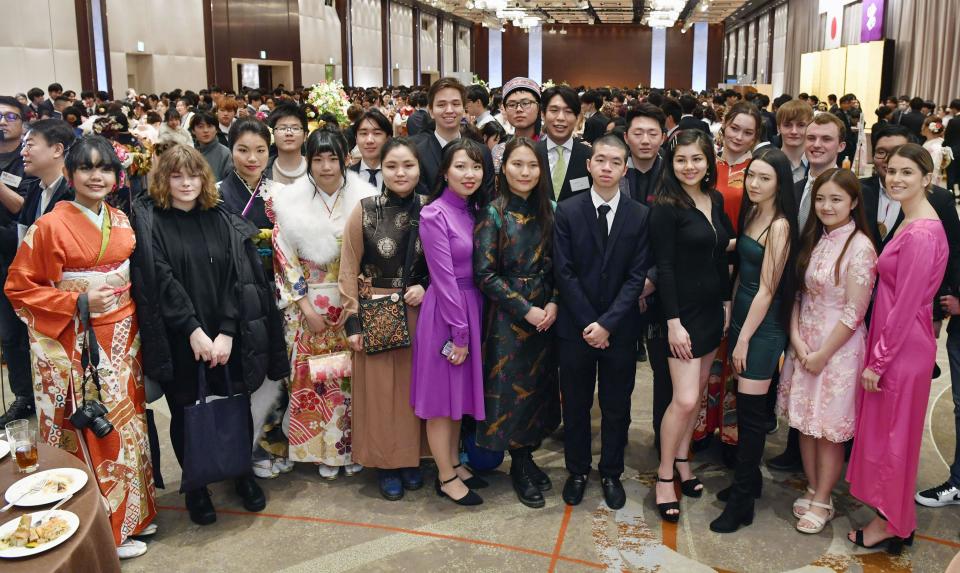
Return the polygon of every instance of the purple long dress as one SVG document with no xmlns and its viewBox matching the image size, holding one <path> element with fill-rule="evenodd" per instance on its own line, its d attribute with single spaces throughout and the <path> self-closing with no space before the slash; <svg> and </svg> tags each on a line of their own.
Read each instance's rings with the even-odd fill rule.
<svg viewBox="0 0 960 573">
<path fill-rule="evenodd" d="M 466 201 L 447 188 L 439 198 L 423 208 L 420 214 L 420 235 L 431 281 L 423 299 L 413 343 L 411 403 L 417 416 L 423 419 L 446 417 L 459 420 L 466 414 L 480 421 L 485 418 L 484 406 L 481 339 L 482 294 L 474 284 L 472 262 L 474 219 Z M 458 346 L 467 346 L 470 352 L 464 363 L 454 367 L 440 352 L 450 339 Z"/>
<path fill-rule="evenodd" d="M 856 425 L 853 448 L 847 473 L 851 494 L 868 505 L 877 509 L 888 519 L 887 532 L 905 538 L 916 528 L 914 495 L 924 423 L 936 353 L 936 343 L 932 330 L 932 302 L 944 275 L 949 249 L 943 226 L 939 220 L 921 219 L 909 224 L 885 247 L 878 261 L 879 281 L 868 334 L 866 367 L 880 375 L 879 392 L 866 392 L 860 383 L 856 396 Z"/>
</svg>

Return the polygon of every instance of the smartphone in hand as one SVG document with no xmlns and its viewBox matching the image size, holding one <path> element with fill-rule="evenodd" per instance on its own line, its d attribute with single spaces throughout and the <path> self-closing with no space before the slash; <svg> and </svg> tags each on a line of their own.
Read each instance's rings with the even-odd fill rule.
<svg viewBox="0 0 960 573">
<path fill-rule="evenodd" d="M 445 357 L 449 357 L 452 352 L 454 348 L 454 344 L 452 340 L 448 340 L 444 345 L 441 350 L 441 354 Z"/>
</svg>

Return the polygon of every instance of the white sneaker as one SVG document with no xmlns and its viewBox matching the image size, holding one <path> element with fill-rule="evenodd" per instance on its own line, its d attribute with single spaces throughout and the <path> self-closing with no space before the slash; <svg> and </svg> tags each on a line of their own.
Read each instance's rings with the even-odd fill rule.
<svg viewBox="0 0 960 573">
<path fill-rule="evenodd" d="M 118 557 L 122 560 L 138 557 L 146 553 L 148 548 L 147 543 L 129 538 L 117 548 Z"/>
<path fill-rule="evenodd" d="M 262 479 L 270 479 L 275 478 L 279 475 L 274 469 L 273 461 L 268 459 L 269 460 L 260 460 L 252 463 L 252 469 L 255 476 Z"/>
<path fill-rule="evenodd" d="M 353 463 L 351 464 L 347 464 L 344 468 L 344 472 L 347 477 L 352 476 L 362 471 L 365 468 L 361 464 Z"/>
<path fill-rule="evenodd" d="M 940 507 L 960 504 L 960 489 L 952 485 L 948 481 L 938 486 L 922 491 L 915 493 L 915 502 L 927 507 Z"/>
<path fill-rule="evenodd" d="M 290 472 L 294 469 L 295 463 L 288 458 L 282 457 L 277 457 L 273 462 L 272 470 L 276 473 L 281 473 L 285 474 Z"/>
<path fill-rule="evenodd" d="M 142 537 L 148 537 L 156 534 L 158 530 L 158 526 L 154 523 L 150 523 L 134 536 L 132 536 L 137 538 Z"/>
<path fill-rule="evenodd" d="M 322 463 L 318 463 L 318 467 L 319 475 L 323 478 L 329 480 L 334 480 L 338 477 L 340 468 L 337 466 L 330 466 Z"/>
</svg>

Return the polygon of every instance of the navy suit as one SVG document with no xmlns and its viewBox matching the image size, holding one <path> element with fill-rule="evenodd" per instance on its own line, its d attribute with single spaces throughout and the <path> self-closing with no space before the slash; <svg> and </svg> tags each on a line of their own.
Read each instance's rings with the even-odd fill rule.
<svg viewBox="0 0 960 573">
<path fill-rule="evenodd" d="M 599 399 L 602 416 L 600 474 L 618 478 L 623 471 L 623 456 L 630 420 L 630 399 L 634 386 L 636 345 L 642 329 L 638 301 L 652 260 L 649 248 L 648 228 L 649 208 L 621 194 L 604 250 L 597 213 L 592 202 L 592 193 L 586 191 L 558 204 L 555 216 L 554 259 L 555 277 L 560 299 L 556 328 L 565 432 L 565 456 L 567 469 L 573 474 L 588 474 L 591 466 L 591 430 L 590 417 L 596 380 L 599 373 Z M 583 340 L 582 331 L 594 321 L 610 332 L 609 347 L 601 350 L 590 346 Z"/>
</svg>

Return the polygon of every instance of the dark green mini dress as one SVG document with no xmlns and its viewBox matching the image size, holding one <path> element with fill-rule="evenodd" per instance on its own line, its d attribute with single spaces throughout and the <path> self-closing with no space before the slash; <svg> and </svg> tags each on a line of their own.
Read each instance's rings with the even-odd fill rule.
<svg viewBox="0 0 960 573">
<path fill-rule="evenodd" d="M 749 343 L 746 369 L 739 377 L 754 380 L 763 380 L 770 379 L 775 371 L 786 346 L 788 338 L 787 325 L 782 325 L 780 319 L 782 302 L 778 289 L 765 316 Z M 730 339 L 731 349 L 735 348 L 741 330 L 754 299 L 758 292 L 761 278 L 761 271 L 765 249 L 764 245 L 743 233 L 737 240 L 737 251 L 740 263 L 739 276 L 739 287 L 736 292 L 732 312 Z M 769 227 L 758 238 L 762 240 Z"/>
</svg>

